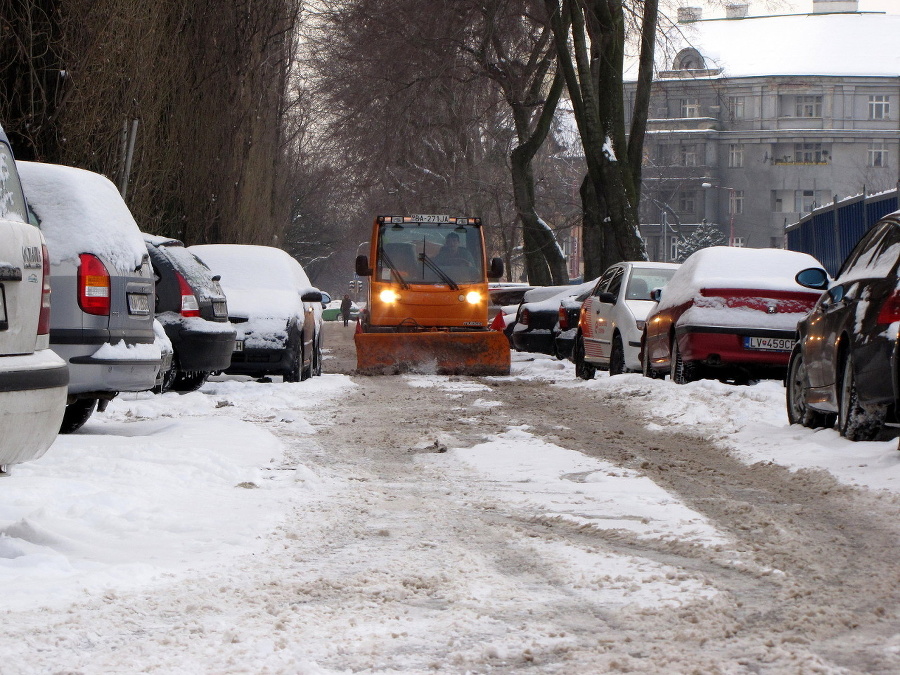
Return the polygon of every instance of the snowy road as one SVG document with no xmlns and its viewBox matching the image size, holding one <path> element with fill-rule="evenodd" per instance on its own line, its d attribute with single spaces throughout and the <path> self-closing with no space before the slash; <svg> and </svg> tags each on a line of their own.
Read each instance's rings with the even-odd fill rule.
<svg viewBox="0 0 900 675">
<path fill-rule="evenodd" d="M 900 455 L 895 442 L 849 444 L 832 432 L 787 427 L 779 382 L 739 388 L 705 381 L 682 387 L 632 376 L 577 382 L 570 364 L 516 354 L 512 377 L 479 379 L 430 376 L 353 378 L 351 330 L 328 323 L 328 376 L 299 384 L 219 380 L 190 395 L 125 396 L 74 435 L 60 439 L 42 460 L 19 467 L 0 483 L 6 496 L 0 508 L 0 576 L 6 592 L 0 602 L 5 629 L 0 637 L 0 672 L 5 673 L 657 673 L 900 673 L 900 499 Z"/>
</svg>

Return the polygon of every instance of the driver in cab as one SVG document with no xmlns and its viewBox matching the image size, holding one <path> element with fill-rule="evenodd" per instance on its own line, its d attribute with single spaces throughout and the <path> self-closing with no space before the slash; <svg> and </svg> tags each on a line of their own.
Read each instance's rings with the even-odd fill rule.
<svg viewBox="0 0 900 675">
<path fill-rule="evenodd" d="M 446 237 L 443 245 L 436 257 L 435 262 L 442 266 L 453 266 L 474 267 L 475 263 L 471 254 L 466 248 L 460 247 L 460 239 L 458 234 L 454 232 L 450 232 Z"/>
</svg>

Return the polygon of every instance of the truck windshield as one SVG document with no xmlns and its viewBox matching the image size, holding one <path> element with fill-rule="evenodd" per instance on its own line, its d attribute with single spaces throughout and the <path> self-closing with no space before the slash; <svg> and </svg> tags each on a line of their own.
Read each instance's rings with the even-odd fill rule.
<svg viewBox="0 0 900 675">
<path fill-rule="evenodd" d="M 428 224 L 406 223 L 402 225 L 386 225 L 381 226 L 376 275 L 379 281 L 397 280 L 397 273 L 406 284 L 445 284 L 449 285 L 481 282 L 484 277 L 484 260 L 480 228 L 472 226 L 456 226 L 448 224 Z"/>
</svg>

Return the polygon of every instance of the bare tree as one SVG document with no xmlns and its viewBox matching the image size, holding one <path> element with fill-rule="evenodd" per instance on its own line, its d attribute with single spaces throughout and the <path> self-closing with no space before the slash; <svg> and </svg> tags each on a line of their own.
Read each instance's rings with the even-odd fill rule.
<svg viewBox="0 0 900 675">
<path fill-rule="evenodd" d="M 637 260 L 646 259 L 646 253 L 638 228 L 642 153 L 647 121 L 659 0 L 635 0 L 633 8 L 622 0 L 544 0 L 553 27 L 559 66 L 564 74 L 584 148 L 588 172 L 581 191 L 584 215 L 583 230 L 583 246 L 586 278 L 597 276 L 610 264 L 624 259 Z M 626 123 L 623 86 L 623 72 L 629 9 L 642 9 L 638 23 L 640 49 L 638 82 L 629 134 Z"/>
</svg>

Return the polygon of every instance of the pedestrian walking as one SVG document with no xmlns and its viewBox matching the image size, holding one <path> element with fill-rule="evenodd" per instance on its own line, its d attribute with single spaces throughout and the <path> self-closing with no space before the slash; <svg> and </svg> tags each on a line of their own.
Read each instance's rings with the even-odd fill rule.
<svg viewBox="0 0 900 675">
<path fill-rule="evenodd" d="M 345 294 L 342 300 L 340 309 L 344 324 L 345 327 L 348 326 L 349 322 L 352 304 L 349 294 Z"/>
</svg>

